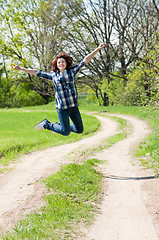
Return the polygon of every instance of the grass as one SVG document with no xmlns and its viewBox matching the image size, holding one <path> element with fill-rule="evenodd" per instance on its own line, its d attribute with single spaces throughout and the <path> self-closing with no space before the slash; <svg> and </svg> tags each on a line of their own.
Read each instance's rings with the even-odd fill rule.
<svg viewBox="0 0 159 240">
<path fill-rule="evenodd" d="M 63 167 L 57 174 L 51 176 L 44 181 L 49 191 L 54 192 L 53 193 L 46 195 L 45 198 L 47 205 L 41 209 L 41 210 L 29 215 L 26 219 L 22 220 L 11 232 L 1 238 L 4 240 L 25 240 L 30 239 L 32 240 L 41 239 L 48 240 L 46 239 L 62 240 L 73 239 L 74 234 L 78 232 L 78 224 L 82 222 L 84 223 L 88 223 L 94 214 L 97 209 L 94 203 L 100 201 L 101 183 L 101 175 L 92 168 L 100 161 L 96 159 L 91 159 L 82 164 L 77 164 L 73 163 Z"/>
<path fill-rule="evenodd" d="M 10 109 L 0 110 L 0 136 L 1 134 L 0 143 L 0 166 L 7 166 L 11 162 L 15 161 L 19 154 L 23 154 L 39 149 L 43 149 L 47 147 L 52 146 L 63 144 L 79 140 L 85 137 L 90 135 L 99 129 L 100 123 L 95 117 L 86 115 L 87 114 L 82 114 L 84 125 L 85 130 L 83 134 L 76 134 L 72 133 L 67 137 L 63 137 L 62 135 L 56 134 L 53 137 L 50 132 L 46 130 L 44 131 L 35 131 L 34 129 L 36 124 L 42 120 L 42 119 L 46 118 L 53 122 L 58 121 L 56 111 L 51 109 L 53 104 L 46 105 L 44 110 L 44 106 L 38 107 L 33 107 L 21 109 Z M 2 171 L 7 168 L 2 167 L 1 170 Z"/>
<path fill-rule="evenodd" d="M 96 159 L 88 159 L 93 152 L 102 150 L 102 149 L 110 146 L 126 137 L 127 134 L 126 123 L 122 118 L 113 118 L 119 123 L 119 132 L 114 136 L 108 139 L 98 146 L 96 146 L 92 149 L 88 149 L 84 152 L 81 152 L 81 162 L 83 157 L 87 156 L 87 160 L 82 164 L 73 163 L 63 167 L 57 174 L 51 176 L 45 180 L 46 187 L 48 188 L 48 194 L 45 196 L 46 206 L 29 215 L 23 220 L 13 229 L 1 239 L 6 240 L 29 240 L 41 239 L 67 240 L 74 239 L 74 235 L 78 232 L 77 226 L 84 223 L 85 224 L 92 220 L 93 217 L 97 210 L 97 202 L 101 200 L 102 182 L 101 175 L 93 168 L 100 162 Z M 131 115 L 138 117 L 147 121 L 153 130 L 152 134 L 140 144 L 139 148 L 136 151 L 136 155 L 143 160 L 143 164 L 150 167 L 154 167 L 155 171 L 158 172 L 159 163 L 159 159 L 158 155 L 159 151 L 159 110 L 143 107 L 125 107 L 121 106 L 113 107 L 100 107 L 95 104 L 89 102 L 86 106 L 84 98 L 82 99 L 80 104 L 83 114 L 84 123 L 87 130 L 81 137 L 87 136 L 99 128 L 99 122 L 93 117 L 89 118 L 85 113 L 92 111 L 97 111 L 113 113 L 119 113 Z M 30 131 L 30 134 L 35 134 L 33 124 L 34 126 L 39 118 L 45 118 L 46 116 L 56 122 L 56 112 L 52 110 L 52 104 L 45 106 L 35 107 L 30 108 L 9 110 L 8 112 L 13 112 L 14 126 L 17 121 L 16 116 L 18 111 L 24 119 L 24 123 L 20 120 L 20 124 L 23 124 L 20 128 L 24 130 L 26 121 L 31 125 L 27 128 L 26 126 L 26 132 Z M 35 143 L 39 144 L 37 140 L 43 141 L 38 147 L 48 147 L 53 138 L 44 131 L 36 133 L 37 137 L 30 135 L 32 139 L 36 138 Z M 78 135 L 72 134 L 67 138 L 56 135 L 58 140 L 56 144 L 63 143 L 67 141 L 73 141 L 78 140 Z M 30 121 L 28 116 L 24 118 L 24 113 L 30 114 Z M 28 134 L 25 134 L 26 140 Z M 31 149 L 29 146 L 28 148 L 29 152 Z"/>
<path fill-rule="evenodd" d="M 46 206 L 29 215 L 25 219 L 18 223 L 16 227 L 7 234 L 1 238 L 4 240 L 36 239 L 45 239 L 56 239 L 60 240 L 65 239 L 73 239 L 75 234 L 79 231 L 77 227 L 81 223 L 87 224 L 92 220 L 94 215 L 97 210 L 97 204 L 101 198 L 102 184 L 102 180 L 101 176 L 94 168 L 100 161 L 96 159 L 88 159 L 88 155 L 86 160 L 83 164 L 79 164 L 73 163 L 63 167 L 57 174 L 51 176 L 44 181 L 48 190 L 48 194 L 45 196 Z M 107 147 L 124 138 L 125 132 L 126 120 L 114 117 L 113 117 L 119 124 L 119 133 L 114 137 L 112 137 L 98 146 L 98 147 L 93 150 L 94 152 L 99 151 L 107 146 Z"/>
<path fill-rule="evenodd" d="M 85 105 L 84 103 L 84 99 L 82 99 L 81 102 L 81 106 L 84 112 L 87 111 L 93 111 L 113 113 L 124 114 L 135 116 L 142 120 L 146 121 L 151 128 L 152 130 L 152 134 L 150 134 L 147 138 L 143 140 L 137 149 L 134 154 L 139 158 L 144 166 L 149 168 L 153 168 L 156 173 L 159 173 L 159 107 L 155 106 L 146 106 L 142 107 L 132 106 L 110 106 L 106 107 L 102 106 L 99 106 L 90 100 L 88 100 L 89 104 Z"/>
<path fill-rule="evenodd" d="M 126 120 L 122 118 L 111 116 L 102 115 L 105 116 L 114 120 L 118 123 L 118 130 L 117 128 L 118 133 L 113 136 L 110 137 L 105 139 L 98 144 L 96 144 L 92 147 L 90 147 L 82 149 L 81 148 L 76 150 L 69 154 L 72 158 L 72 154 L 74 156 L 73 159 L 77 161 L 78 158 L 78 162 L 82 162 L 82 161 L 87 159 L 88 157 L 92 156 L 96 153 L 110 147 L 114 144 L 126 138 L 126 137 L 129 133 L 130 132 L 129 127 Z"/>
<path fill-rule="evenodd" d="M 135 116 L 147 122 L 151 128 L 152 130 L 152 134 L 150 134 L 147 138 L 142 141 L 136 150 L 134 154 L 139 158 L 144 166 L 149 168 L 153 168 L 156 173 L 159 173 L 159 109 L 156 107 L 130 107 L 120 106 L 118 107 L 107 107 L 107 111 L 109 112 L 116 113 L 126 114 Z"/>
</svg>

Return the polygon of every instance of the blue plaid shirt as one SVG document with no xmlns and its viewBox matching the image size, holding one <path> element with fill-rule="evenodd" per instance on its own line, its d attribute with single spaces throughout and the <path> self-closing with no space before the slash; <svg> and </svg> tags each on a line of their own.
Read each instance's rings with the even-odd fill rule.
<svg viewBox="0 0 159 240">
<path fill-rule="evenodd" d="M 75 83 L 75 76 L 77 73 L 77 72 L 86 64 L 82 61 L 70 69 L 69 70 L 65 70 L 65 78 L 63 75 L 60 71 L 47 73 L 42 71 L 38 71 L 37 76 L 40 77 L 52 80 L 55 86 L 55 94 L 56 104 L 56 108 L 63 109 L 65 109 L 73 107 L 78 106 L 78 100 L 77 91 Z"/>
</svg>

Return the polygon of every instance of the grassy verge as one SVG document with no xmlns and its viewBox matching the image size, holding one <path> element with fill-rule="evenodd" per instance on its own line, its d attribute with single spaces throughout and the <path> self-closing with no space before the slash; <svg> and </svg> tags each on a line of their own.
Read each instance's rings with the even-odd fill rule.
<svg viewBox="0 0 159 240">
<path fill-rule="evenodd" d="M 143 165 L 149 168 L 153 168 L 156 173 L 159 173 L 159 110 L 158 108 L 146 107 L 124 107 L 119 106 L 121 107 L 108 107 L 106 108 L 108 112 L 126 114 L 135 116 L 147 122 L 152 129 L 152 134 L 151 134 L 145 139 L 144 139 L 136 150 L 134 154 L 139 157 Z"/>
<path fill-rule="evenodd" d="M 25 219 L 20 222 L 12 231 L 5 236 L 2 237 L 3 240 L 24 240 L 31 239 L 29 240 L 41 239 L 45 240 L 49 239 L 60 240 L 66 239 L 65 240 L 73 239 L 74 234 L 78 232 L 78 223 L 88 223 L 94 214 L 97 209 L 95 203 L 100 200 L 101 184 L 101 175 L 92 168 L 100 161 L 96 159 L 91 159 L 82 164 L 77 164 L 73 163 L 63 167 L 58 173 L 46 179 L 45 183 L 48 188 L 52 193 L 45 196 L 45 198 L 47 205 L 40 210 L 35 213 L 30 215 Z"/>
<path fill-rule="evenodd" d="M 64 137 L 57 134 L 53 136 L 47 131 L 41 131 L 35 132 L 34 129 L 35 125 L 42 119 L 47 118 L 54 123 L 58 120 L 55 108 L 53 103 L 46 105 L 35 107 L 29 107 L 21 109 L 0 109 L 0 136 L 1 134 L 0 143 L 0 167 L 0 172 L 7 170 L 7 165 L 15 160 L 19 154 L 24 154 L 38 149 L 42 149 L 47 147 L 52 146 L 63 144 L 75 141 L 90 135 L 94 132 L 99 129 L 99 121 L 91 116 L 87 116 L 85 113 L 92 111 L 98 111 L 114 113 L 119 113 L 133 115 L 147 121 L 152 128 L 153 132 L 149 137 L 142 142 L 136 152 L 137 156 L 141 157 L 143 164 L 152 167 L 157 171 L 159 170 L 159 112 L 158 108 L 141 107 L 123 106 L 113 106 L 108 107 L 100 106 L 83 97 L 79 98 L 80 108 L 84 114 L 82 114 L 84 125 L 85 130 L 82 135 L 72 134 L 68 137 Z"/>
</svg>

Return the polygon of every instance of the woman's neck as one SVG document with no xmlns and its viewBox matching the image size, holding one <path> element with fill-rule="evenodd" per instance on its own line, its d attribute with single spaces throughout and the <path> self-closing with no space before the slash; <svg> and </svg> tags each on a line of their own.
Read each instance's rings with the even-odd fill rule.
<svg viewBox="0 0 159 240">
<path fill-rule="evenodd" d="M 65 78 L 65 70 L 62 70 L 61 72 Z"/>
</svg>

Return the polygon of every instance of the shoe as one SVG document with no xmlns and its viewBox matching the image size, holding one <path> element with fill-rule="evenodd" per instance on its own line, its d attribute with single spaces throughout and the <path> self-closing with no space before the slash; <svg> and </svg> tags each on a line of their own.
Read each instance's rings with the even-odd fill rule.
<svg viewBox="0 0 159 240">
<path fill-rule="evenodd" d="M 36 125 L 35 129 L 36 131 L 41 129 L 41 130 L 45 129 L 44 126 L 48 121 L 49 120 L 45 119 L 43 120 L 39 123 Z"/>
</svg>

